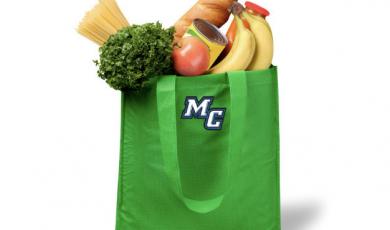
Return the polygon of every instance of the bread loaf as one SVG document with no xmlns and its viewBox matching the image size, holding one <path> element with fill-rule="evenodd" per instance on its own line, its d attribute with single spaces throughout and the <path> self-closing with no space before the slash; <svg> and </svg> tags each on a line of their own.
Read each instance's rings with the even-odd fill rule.
<svg viewBox="0 0 390 230">
<path fill-rule="evenodd" d="M 198 2 L 175 23 L 175 27 L 176 31 L 175 36 L 175 41 L 178 41 L 183 36 L 187 29 L 191 24 L 194 19 L 199 18 L 206 20 L 218 27 L 220 27 L 225 24 L 229 17 L 230 13 L 228 9 L 232 4 L 235 0 L 198 0 Z"/>
</svg>

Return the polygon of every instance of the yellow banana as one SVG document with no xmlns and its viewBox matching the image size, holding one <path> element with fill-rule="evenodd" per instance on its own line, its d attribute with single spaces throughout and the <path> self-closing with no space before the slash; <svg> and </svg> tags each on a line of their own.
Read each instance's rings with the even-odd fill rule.
<svg viewBox="0 0 390 230">
<path fill-rule="evenodd" d="M 256 49 L 255 54 L 252 61 L 247 69 L 250 70 L 262 70 L 267 69 L 271 66 L 273 57 L 273 37 L 271 29 L 269 25 L 266 20 L 262 17 L 253 15 L 243 11 L 243 15 L 250 25 L 251 31 L 253 32 L 256 42 Z"/>
<path fill-rule="evenodd" d="M 209 71 L 211 73 L 222 73 L 230 71 L 244 70 L 248 67 L 251 62 L 255 52 L 255 48 L 256 44 L 255 38 L 252 32 L 244 26 L 242 19 L 238 16 L 236 14 L 234 19 L 237 24 L 237 31 L 235 39 L 232 48 L 226 57 L 218 64 Z"/>
</svg>

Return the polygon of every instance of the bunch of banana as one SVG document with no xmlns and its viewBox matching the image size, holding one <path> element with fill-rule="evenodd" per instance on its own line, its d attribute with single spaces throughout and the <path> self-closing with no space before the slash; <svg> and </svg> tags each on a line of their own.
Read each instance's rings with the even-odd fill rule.
<svg viewBox="0 0 390 230">
<path fill-rule="evenodd" d="M 251 31 L 253 32 L 256 42 L 256 49 L 255 54 L 251 63 L 247 69 L 250 70 L 260 70 L 267 69 L 271 66 L 273 57 L 273 38 L 271 29 L 269 25 L 266 20 L 262 17 L 251 14 L 244 11 L 243 15 L 250 25 Z"/>
<path fill-rule="evenodd" d="M 273 51 L 273 38 L 271 28 L 265 19 L 260 16 L 253 15 L 245 11 L 243 6 L 239 3 L 234 3 L 232 7 L 232 12 L 234 15 L 234 20 L 237 25 L 237 29 L 232 48 L 223 60 L 209 71 L 211 73 L 222 73 L 230 71 L 243 70 L 262 70 L 267 69 L 272 65 Z M 250 29 L 246 28 L 241 17 L 249 23 Z"/>
<path fill-rule="evenodd" d="M 237 24 L 237 31 L 235 39 L 232 48 L 226 57 L 219 63 L 210 70 L 211 73 L 222 73 L 230 71 L 240 70 L 244 70 L 251 64 L 254 54 L 255 54 L 256 42 L 254 34 L 247 28 L 245 27 L 243 22 L 239 15 L 235 15 L 234 19 Z"/>
</svg>

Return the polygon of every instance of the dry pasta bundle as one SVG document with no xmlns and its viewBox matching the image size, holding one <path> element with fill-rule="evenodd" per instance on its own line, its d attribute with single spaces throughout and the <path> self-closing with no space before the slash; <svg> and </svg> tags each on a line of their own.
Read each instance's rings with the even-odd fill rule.
<svg viewBox="0 0 390 230">
<path fill-rule="evenodd" d="M 119 8 L 115 0 L 100 0 L 98 4 L 90 11 L 86 13 L 77 30 L 81 34 L 96 43 L 101 46 L 107 41 L 110 36 L 114 34 L 119 30 L 125 27 L 129 26 L 129 24 Z"/>
</svg>

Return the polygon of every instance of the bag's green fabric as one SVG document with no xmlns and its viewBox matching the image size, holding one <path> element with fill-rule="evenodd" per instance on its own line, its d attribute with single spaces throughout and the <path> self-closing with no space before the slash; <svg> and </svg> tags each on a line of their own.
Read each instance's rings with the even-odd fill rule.
<svg viewBox="0 0 390 230">
<path fill-rule="evenodd" d="M 116 230 L 280 230 L 279 158 L 278 95 L 276 66 L 264 71 L 242 71 L 194 77 L 161 76 L 151 90 L 141 94 L 122 93 L 122 102 L 121 149 Z M 197 107 L 189 106 L 189 100 L 195 101 Z M 209 100 L 208 106 L 201 107 L 204 100 Z M 208 118 L 201 112 L 204 107 Z M 186 116 L 190 110 L 191 117 Z"/>
</svg>

